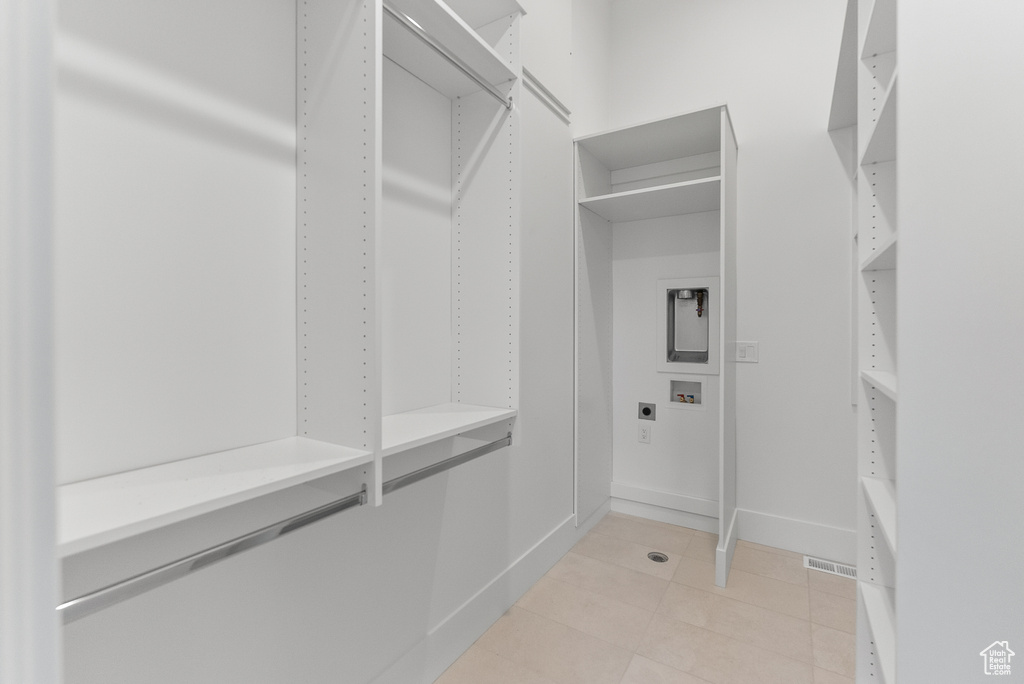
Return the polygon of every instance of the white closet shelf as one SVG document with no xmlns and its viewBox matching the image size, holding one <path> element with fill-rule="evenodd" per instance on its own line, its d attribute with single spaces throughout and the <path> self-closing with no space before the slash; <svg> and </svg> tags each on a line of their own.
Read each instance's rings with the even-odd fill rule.
<svg viewBox="0 0 1024 684">
<path fill-rule="evenodd" d="M 477 29 L 501 18 L 517 12 L 525 13 L 518 0 L 445 0 L 446 4 L 458 14 L 469 25 Z"/>
<path fill-rule="evenodd" d="M 598 196 L 581 200 L 579 204 L 613 223 L 719 210 L 721 191 L 721 176 L 716 176 L 702 179 Z"/>
<path fill-rule="evenodd" d="M 867 142 L 861 161 L 861 165 L 871 164 L 895 160 L 896 156 L 897 83 L 897 72 L 894 72 L 887 89 L 886 94 L 873 127 L 869 130 Z"/>
<path fill-rule="evenodd" d="M 382 417 L 382 456 L 387 456 L 454 436 L 467 431 L 515 418 L 517 411 L 513 409 L 450 403 L 446 403 Z"/>
<path fill-rule="evenodd" d="M 453 56 L 489 83 L 496 86 L 516 78 L 516 74 L 501 56 L 486 42 L 457 14 L 441 0 L 388 0 L 387 5 L 408 17 Z M 385 56 L 449 98 L 465 96 L 480 90 L 481 86 L 465 75 L 390 15 L 384 11 L 383 38 Z"/>
<path fill-rule="evenodd" d="M 371 463 L 374 457 L 371 452 L 330 444 L 300 437 L 291 437 L 65 485 L 58 487 L 58 555 L 63 557 L 91 549 L 293 486 Z"/>
<path fill-rule="evenodd" d="M 862 370 L 860 374 L 862 379 L 880 391 L 886 396 L 895 402 L 897 399 L 897 377 L 895 373 L 889 372 L 870 370 Z"/>
<path fill-rule="evenodd" d="M 848 0 L 838 60 L 828 127 L 829 131 L 857 125 L 857 19 L 857 3 L 853 0 Z"/>
<path fill-rule="evenodd" d="M 866 611 L 875 646 L 878 662 L 884 681 L 893 684 L 895 680 L 895 623 L 893 590 L 864 581 L 860 581 L 859 587 Z"/>
<path fill-rule="evenodd" d="M 896 0 L 875 0 L 872 7 L 861 52 L 861 58 L 866 59 L 878 54 L 895 51 L 897 46 L 896 33 Z"/>
<path fill-rule="evenodd" d="M 861 266 L 861 271 L 868 271 L 891 270 L 896 268 L 897 254 L 897 234 L 893 234 L 869 256 L 864 260 Z"/>
<path fill-rule="evenodd" d="M 894 557 L 896 556 L 896 495 L 894 481 L 865 476 L 861 480 L 861 485 L 869 503 L 875 514 L 881 528 L 882 534 Z"/>
</svg>

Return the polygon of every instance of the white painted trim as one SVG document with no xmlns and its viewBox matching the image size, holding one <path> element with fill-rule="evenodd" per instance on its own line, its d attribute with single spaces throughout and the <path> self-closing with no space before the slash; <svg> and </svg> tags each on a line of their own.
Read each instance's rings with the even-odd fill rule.
<svg viewBox="0 0 1024 684">
<path fill-rule="evenodd" d="M 718 502 L 712 500 L 674 493 L 648 489 L 612 482 L 611 487 L 611 493 L 613 497 L 661 507 L 681 512 L 690 513 L 717 519 L 718 513 Z"/>
<path fill-rule="evenodd" d="M 723 588 L 727 586 L 727 581 L 737 541 L 737 510 L 733 508 L 733 513 L 728 525 L 724 541 L 720 536 L 716 551 L 716 585 Z"/>
<path fill-rule="evenodd" d="M 814 556 L 856 566 L 856 530 L 840 528 L 743 509 L 737 509 L 736 532 L 739 539 L 755 543 Z"/>
<path fill-rule="evenodd" d="M 52 41 L 54 18 L 50 1 L 12 0 L 0 4 L 0 151 L 0 347 L 0 607 L 0 683 L 55 684 L 60 681 L 61 651 L 56 611 L 59 581 L 55 552 L 56 520 L 55 491 L 52 295 L 52 128 L 53 94 Z"/>
<path fill-rule="evenodd" d="M 373 680 L 373 684 L 408 684 L 412 682 L 432 682 L 438 677 L 496 621 L 568 551 L 605 512 L 607 505 L 578 529 L 575 524 L 575 515 L 569 516 L 536 544 L 467 601 L 430 630 L 426 636 L 393 665 Z"/>
<path fill-rule="evenodd" d="M 712 534 L 717 534 L 719 528 L 717 518 L 705 516 L 626 499 L 612 498 L 611 503 L 611 510 L 615 512 L 700 530 Z"/>
<path fill-rule="evenodd" d="M 586 519 L 581 522 L 578 518 L 578 513 L 573 515 L 576 520 L 576 524 L 579 534 L 580 539 L 595 526 L 606 514 L 612 510 L 612 499 L 609 498 L 593 513 Z"/>
</svg>

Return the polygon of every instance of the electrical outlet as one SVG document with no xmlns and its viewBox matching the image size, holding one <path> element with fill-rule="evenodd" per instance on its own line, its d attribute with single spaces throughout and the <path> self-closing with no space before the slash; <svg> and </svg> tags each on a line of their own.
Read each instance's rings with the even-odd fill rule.
<svg viewBox="0 0 1024 684">
<path fill-rule="evenodd" d="M 641 443 L 650 444 L 652 427 L 648 422 L 641 421 L 639 424 L 639 428 L 638 441 Z"/>
</svg>

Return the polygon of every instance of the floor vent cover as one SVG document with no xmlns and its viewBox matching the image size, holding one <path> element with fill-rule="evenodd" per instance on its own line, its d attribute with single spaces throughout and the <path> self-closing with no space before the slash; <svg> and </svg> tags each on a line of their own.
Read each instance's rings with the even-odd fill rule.
<svg viewBox="0 0 1024 684">
<path fill-rule="evenodd" d="M 804 567 L 828 573 L 853 579 L 857 578 L 856 568 L 851 566 L 808 556 L 804 556 Z"/>
</svg>

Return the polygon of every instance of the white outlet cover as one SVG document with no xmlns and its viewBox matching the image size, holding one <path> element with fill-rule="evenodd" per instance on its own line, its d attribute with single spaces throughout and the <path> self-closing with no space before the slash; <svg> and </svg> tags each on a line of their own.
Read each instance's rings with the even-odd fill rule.
<svg viewBox="0 0 1024 684">
<path fill-rule="evenodd" d="M 738 362 L 757 363 L 759 358 L 758 342 L 754 341 L 736 341 L 735 346 L 736 351 L 735 360 Z"/>
<path fill-rule="evenodd" d="M 646 421 L 640 421 L 638 429 L 638 441 L 641 443 L 649 444 L 651 440 L 651 424 Z"/>
</svg>

